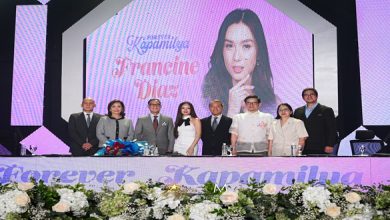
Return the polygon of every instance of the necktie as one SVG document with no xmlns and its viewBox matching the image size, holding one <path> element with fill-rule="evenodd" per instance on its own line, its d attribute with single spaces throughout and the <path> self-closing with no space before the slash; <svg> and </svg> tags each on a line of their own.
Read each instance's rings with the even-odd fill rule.
<svg viewBox="0 0 390 220">
<path fill-rule="evenodd" d="M 218 120 L 218 117 L 214 117 L 214 119 L 212 123 L 212 127 L 213 131 L 215 131 L 218 125 L 217 118 Z"/>
<path fill-rule="evenodd" d="M 153 123 L 153 127 L 156 132 L 158 125 L 158 118 L 157 120 L 158 116 L 154 116 Z"/>
<path fill-rule="evenodd" d="M 90 114 L 87 114 L 87 122 L 86 120 L 87 124 L 87 127 L 89 127 L 91 122 Z"/>
</svg>

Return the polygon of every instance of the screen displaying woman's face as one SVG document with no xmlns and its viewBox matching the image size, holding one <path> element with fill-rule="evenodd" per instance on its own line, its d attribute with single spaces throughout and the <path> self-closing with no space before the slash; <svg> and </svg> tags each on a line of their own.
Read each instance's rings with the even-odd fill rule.
<svg viewBox="0 0 390 220">
<path fill-rule="evenodd" d="M 234 81 L 239 81 L 249 74 L 252 74 L 256 65 L 257 51 L 257 44 L 255 39 L 251 31 L 248 26 L 241 22 L 239 23 L 235 23 L 229 26 L 226 33 L 224 42 L 223 53 L 224 61 L 226 68 Z"/>
</svg>

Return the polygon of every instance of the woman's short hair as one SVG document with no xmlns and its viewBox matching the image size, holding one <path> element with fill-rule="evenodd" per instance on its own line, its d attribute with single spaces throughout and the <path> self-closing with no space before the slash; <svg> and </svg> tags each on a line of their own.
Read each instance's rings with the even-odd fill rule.
<svg viewBox="0 0 390 220">
<path fill-rule="evenodd" d="M 112 112 L 110 111 L 113 104 L 118 103 L 120 103 L 121 107 L 122 105 L 122 110 L 120 114 L 122 118 L 123 117 L 125 116 L 125 108 L 124 104 L 121 100 L 115 99 L 111 101 L 110 101 L 107 107 L 108 113 L 106 114 L 110 117 L 112 117 Z"/>
<path fill-rule="evenodd" d="M 279 110 L 281 106 L 285 106 L 289 109 L 291 113 L 290 112 L 290 117 L 293 117 L 293 110 L 291 106 L 292 105 L 290 105 L 287 103 L 282 103 L 278 105 L 277 110 L 276 119 L 280 119 L 281 117 L 279 113 Z"/>
</svg>

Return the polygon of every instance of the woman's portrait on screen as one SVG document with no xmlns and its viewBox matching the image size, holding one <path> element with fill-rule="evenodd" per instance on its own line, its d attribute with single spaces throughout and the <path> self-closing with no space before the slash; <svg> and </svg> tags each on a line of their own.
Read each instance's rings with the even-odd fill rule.
<svg viewBox="0 0 390 220">
<path fill-rule="evenodd" d="M 262 103 L 261 111 L 270 112 L 276 108 L 277 99 L 274 92 L 272 77 L 266 41 L 261 23 L 259 17 L 252 11 L 248 9 L 236 9 L 228 14 L 225 18 L 219 30 L 218 37 L 209 63 L 210 67 L 203 82 L 202 88 L 204 104 L 213 99 L 220 99 L 226 106 L 224 113 L 231 117 L 234 115 L 245 111 L 244 98 L 249 95 L 257 95 L 261 97 Z"/>
</svg>

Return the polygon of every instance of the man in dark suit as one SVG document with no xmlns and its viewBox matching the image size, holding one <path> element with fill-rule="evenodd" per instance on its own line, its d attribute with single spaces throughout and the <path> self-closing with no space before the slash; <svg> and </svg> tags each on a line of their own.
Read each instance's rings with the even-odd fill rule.
<svg viewBox="0 0 390 220">
<path fill-rule="evenodd" d="M 77 113 L 72 114 L 69 119 L 68 127 L 68 131 L 71 138 L 70 151 L 73 156 L 90 156 L 95 154 L 98 149 L 98 145 L 99 141 L 96 136 L 96 127 L 101 115 L 93 112 L 94 107 L 96 106 L 94 100 L 90 98 L 85 98 L 81 105 L 83 112 Z"/>
<path fill-rule="evenodd" d="M 229 129 L 232 123 L 232 119 L 226 116 L 222 115 L 223 109 L 223 104 L 220 100 L 214 99 L 209 104 L 209 108 L 212 115 L 208 117 L 201 119 L 202 130 L 201 139 L 203 143 L 202 155 L 222 155 L 222 148 L 223 142 L 230 146 L 230 136 Z"/>
<path fill-rule="evenodd" d="M 303 121 L 305 125 L 307 131 L 309 135 L 305 143 L 303 154 L 329 154 L 333 152 L 333 148 L 336 142 L 336 122 L 334 113 L 332 108 L 322 105 L 317 102 L 318 97 L 318 93 L 316 89 L 312 88 L 307 88 L 302 91 L 302 97 L 306 103 L 306 105 L 296 109 L 294 113 L 294 117 Z"/>
<path fill-rule="evenodd" d="M 143 117 L 138 118 L 135 128 L 135 135 L 138 140 L 143 141 L 147 141 L 151 145 L 157 146 L 159 154 L 162 155 L 169 154 L 173 152 L 174 143 L 175 139 L 174 134 L 174 127 L 172 118 L 160 114 L 161 107 L 161 103 L 159 99 L 150 99 L 148 102 L 148 107 L 150 112 L 151 113 Z"/>
</svg>

